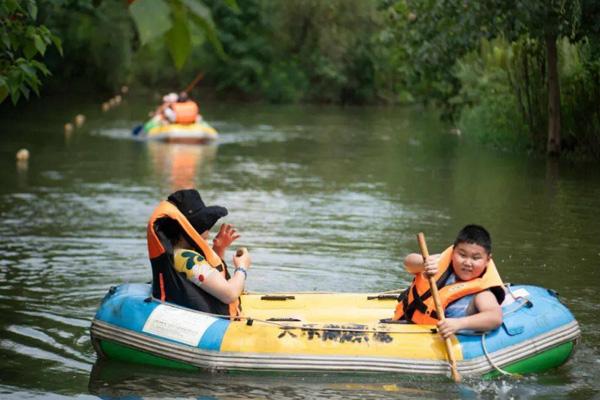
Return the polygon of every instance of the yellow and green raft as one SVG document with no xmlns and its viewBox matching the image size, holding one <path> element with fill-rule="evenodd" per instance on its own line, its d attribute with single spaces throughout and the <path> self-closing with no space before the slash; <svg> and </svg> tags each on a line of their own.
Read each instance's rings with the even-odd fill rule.
<svg viewBox="0 0 600 400">
<path fill-rule="evenodd" d="M 395 307 L 397 295 L 380 294 L 331 293 L 246 294 L 242 298 L 244 318 L 234 320 L 187 309 L 152 298 L 149 284 L 125 284 L 109 289 L 93 321 L 91 331 L 92 342 L 99 356 L 131 362 L 187 369 L 285 371 L 380 372 L 447 375 L 449 370 L 444 342 L 436 331 L 435 326 L 393 323 L 389 319 Z M 579 327 L 573 316 L 552 291 L 533 286 L 513 286 L 503 307 L 504 321 L 501 327 L 489 333 L 463 332 L 452 339 L 452 348 L 461 376 L 491 376 L 502 373 L 527 373 L 544 371 L 561 365 L 568 359 L 580 334 Z"/>
<path fill-rule="evenodd" d="M 216 130 L 204 120 L 200 118 L 197 122 L 189 124 L 181 124 L 177 123 L 169 124 L 162 124 L 151 120 L 144 125 L 140 137 L 147 140 L 154 140 L 175 143 L 205 144 L 214 141 L 218 138 L 218 134 Z"/>
</svg>

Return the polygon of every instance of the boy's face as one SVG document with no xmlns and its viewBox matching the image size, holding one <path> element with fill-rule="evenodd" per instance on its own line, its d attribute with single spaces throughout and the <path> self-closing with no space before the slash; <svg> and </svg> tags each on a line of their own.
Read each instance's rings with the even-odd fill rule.
<svg viewBox="0 0 600 400">
<path fill-rule="evenodd" d="M 466 243 L 464 242 L 456 245 L 453 251 L 452 258 L 452 265 L 455 273 L 460 280 L 467 281 L 474 279 L 480 276 L 489 262 L 490 260 L 490 255 L 486 252 L 485 248 L 477 244 Z"/>
</svg>

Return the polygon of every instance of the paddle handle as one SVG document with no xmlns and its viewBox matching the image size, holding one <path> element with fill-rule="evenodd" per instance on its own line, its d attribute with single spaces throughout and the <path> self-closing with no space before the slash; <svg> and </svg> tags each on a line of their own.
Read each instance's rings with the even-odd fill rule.
<svg viewBox="0 0 600 400">
<path fill-rule="evenodd" d="M 248 250 L 244 247 L 240 247 L 242 248 L 238 248 L 235 254 L 236 257 L 240 257 L 244 255 L 247 251 Z"/>
<path fill-rule="evenodd" d="M 436 282 L 433 276 L 428 276 L 428 280 L 436 311 L 436 312 L 441 322 L 445 320 L 444 311 L 442 307 Z M 461 381 L 461 377 L 457 369 L 456 361 L 452 349 L 452 343 L 450 338 L 446 338 L 444 341 L 446 351 L 450 366 L 452 379 L 457 383 Z M 424 234 L 421 231 L 417 236 L 418 243 L 424 260 L 429 256 L 429 254 Z"/>
</svg>

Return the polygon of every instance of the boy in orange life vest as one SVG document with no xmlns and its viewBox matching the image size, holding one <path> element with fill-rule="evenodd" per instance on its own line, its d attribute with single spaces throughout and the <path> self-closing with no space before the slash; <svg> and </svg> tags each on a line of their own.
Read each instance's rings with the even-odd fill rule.
<svg viewBox="0 0 600 400">
<path fill-rule="evenodd" d="M 412 253 L 405 258 L 404 263 L 407 270 L 416 276 L 408 290 L 402 294 L 394 316 L 395 320 L 402 319 L 423 324 L 436 324 L 442 337 L 447 338 L 461 330 L 489 331 L 498 328 L 502 322 L 501 304 L 505 294 L 502 282 L 491 259 L 491 238 L 487 230 L 478 225 L 467 225 L 458 234 L 453 246 L 441 254 L 431 255 L 425 261 L 420 254 Z M 435 278 L 439 289 L 440 299 L 447 318 L 443 321 L 438 321 L 426 278 L 421 273 Z"/>
<path fill-rule="evenodd" d="M 166 214 L 171 213 L 174 205 L 190 224 L 183 224 L 173 219 L 163 219 L 160 223 L 160 229 L 172 245 L 172 260 L 171 268 L 163 269 L 162 277 L 166 300 L 183 306 L 217 314 L 228 314 L 233 316 L 239 314 L 239 309 L 235 310 L 239 298 L 243 290 L 251 261 L 248 252 L 244 248 L 241 255 L 234 256 L 233 261 L 235 268 L 230 276 L 223 260 L 226 249 L 240 236 L 231 224 L 223 224 L 213 241 L 212 250 L 208 245 L 209 231 L 219 219 L 228 213 L 224 207 L 216 206 L 206 206 L 195 189 L 178 190 L 168 197 L 168 203 L 163 206 Z"/>
</svg>

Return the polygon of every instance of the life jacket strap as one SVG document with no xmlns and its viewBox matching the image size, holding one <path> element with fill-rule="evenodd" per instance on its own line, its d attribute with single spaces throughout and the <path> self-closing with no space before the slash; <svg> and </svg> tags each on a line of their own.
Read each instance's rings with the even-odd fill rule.
<svg viewBox="0 0 600 400">
<path fill-rule="evenodd" d="M 160 273 L 159 274 L 159 278 L 160 292 L 160 296 L 161 302 L 165 302 L 166 297 L 164 281 L 164 277 L 162 272 Z"/>
<path fill-rule="evenodd" d="M 408 305 L 408 295 L 403 298 L 404 319 L 411 321 L 414 313 L 418 310 L 421 314 L 427 314 L 428 308 L 424 301 L 431 297 L 431 290 L 429 289 L 421 295 L 419 295 L 416 285 L 412 285 L 412 289 L 413 301 Z M 449 277 L 452 272 L 452 268 L 449 266 L 437 280 L 436 285 L 440 288 L 444 287 Z M 429 314 L 432 318 L 439 319 L 436 310 L 431 310 Z"/>
</svg>

